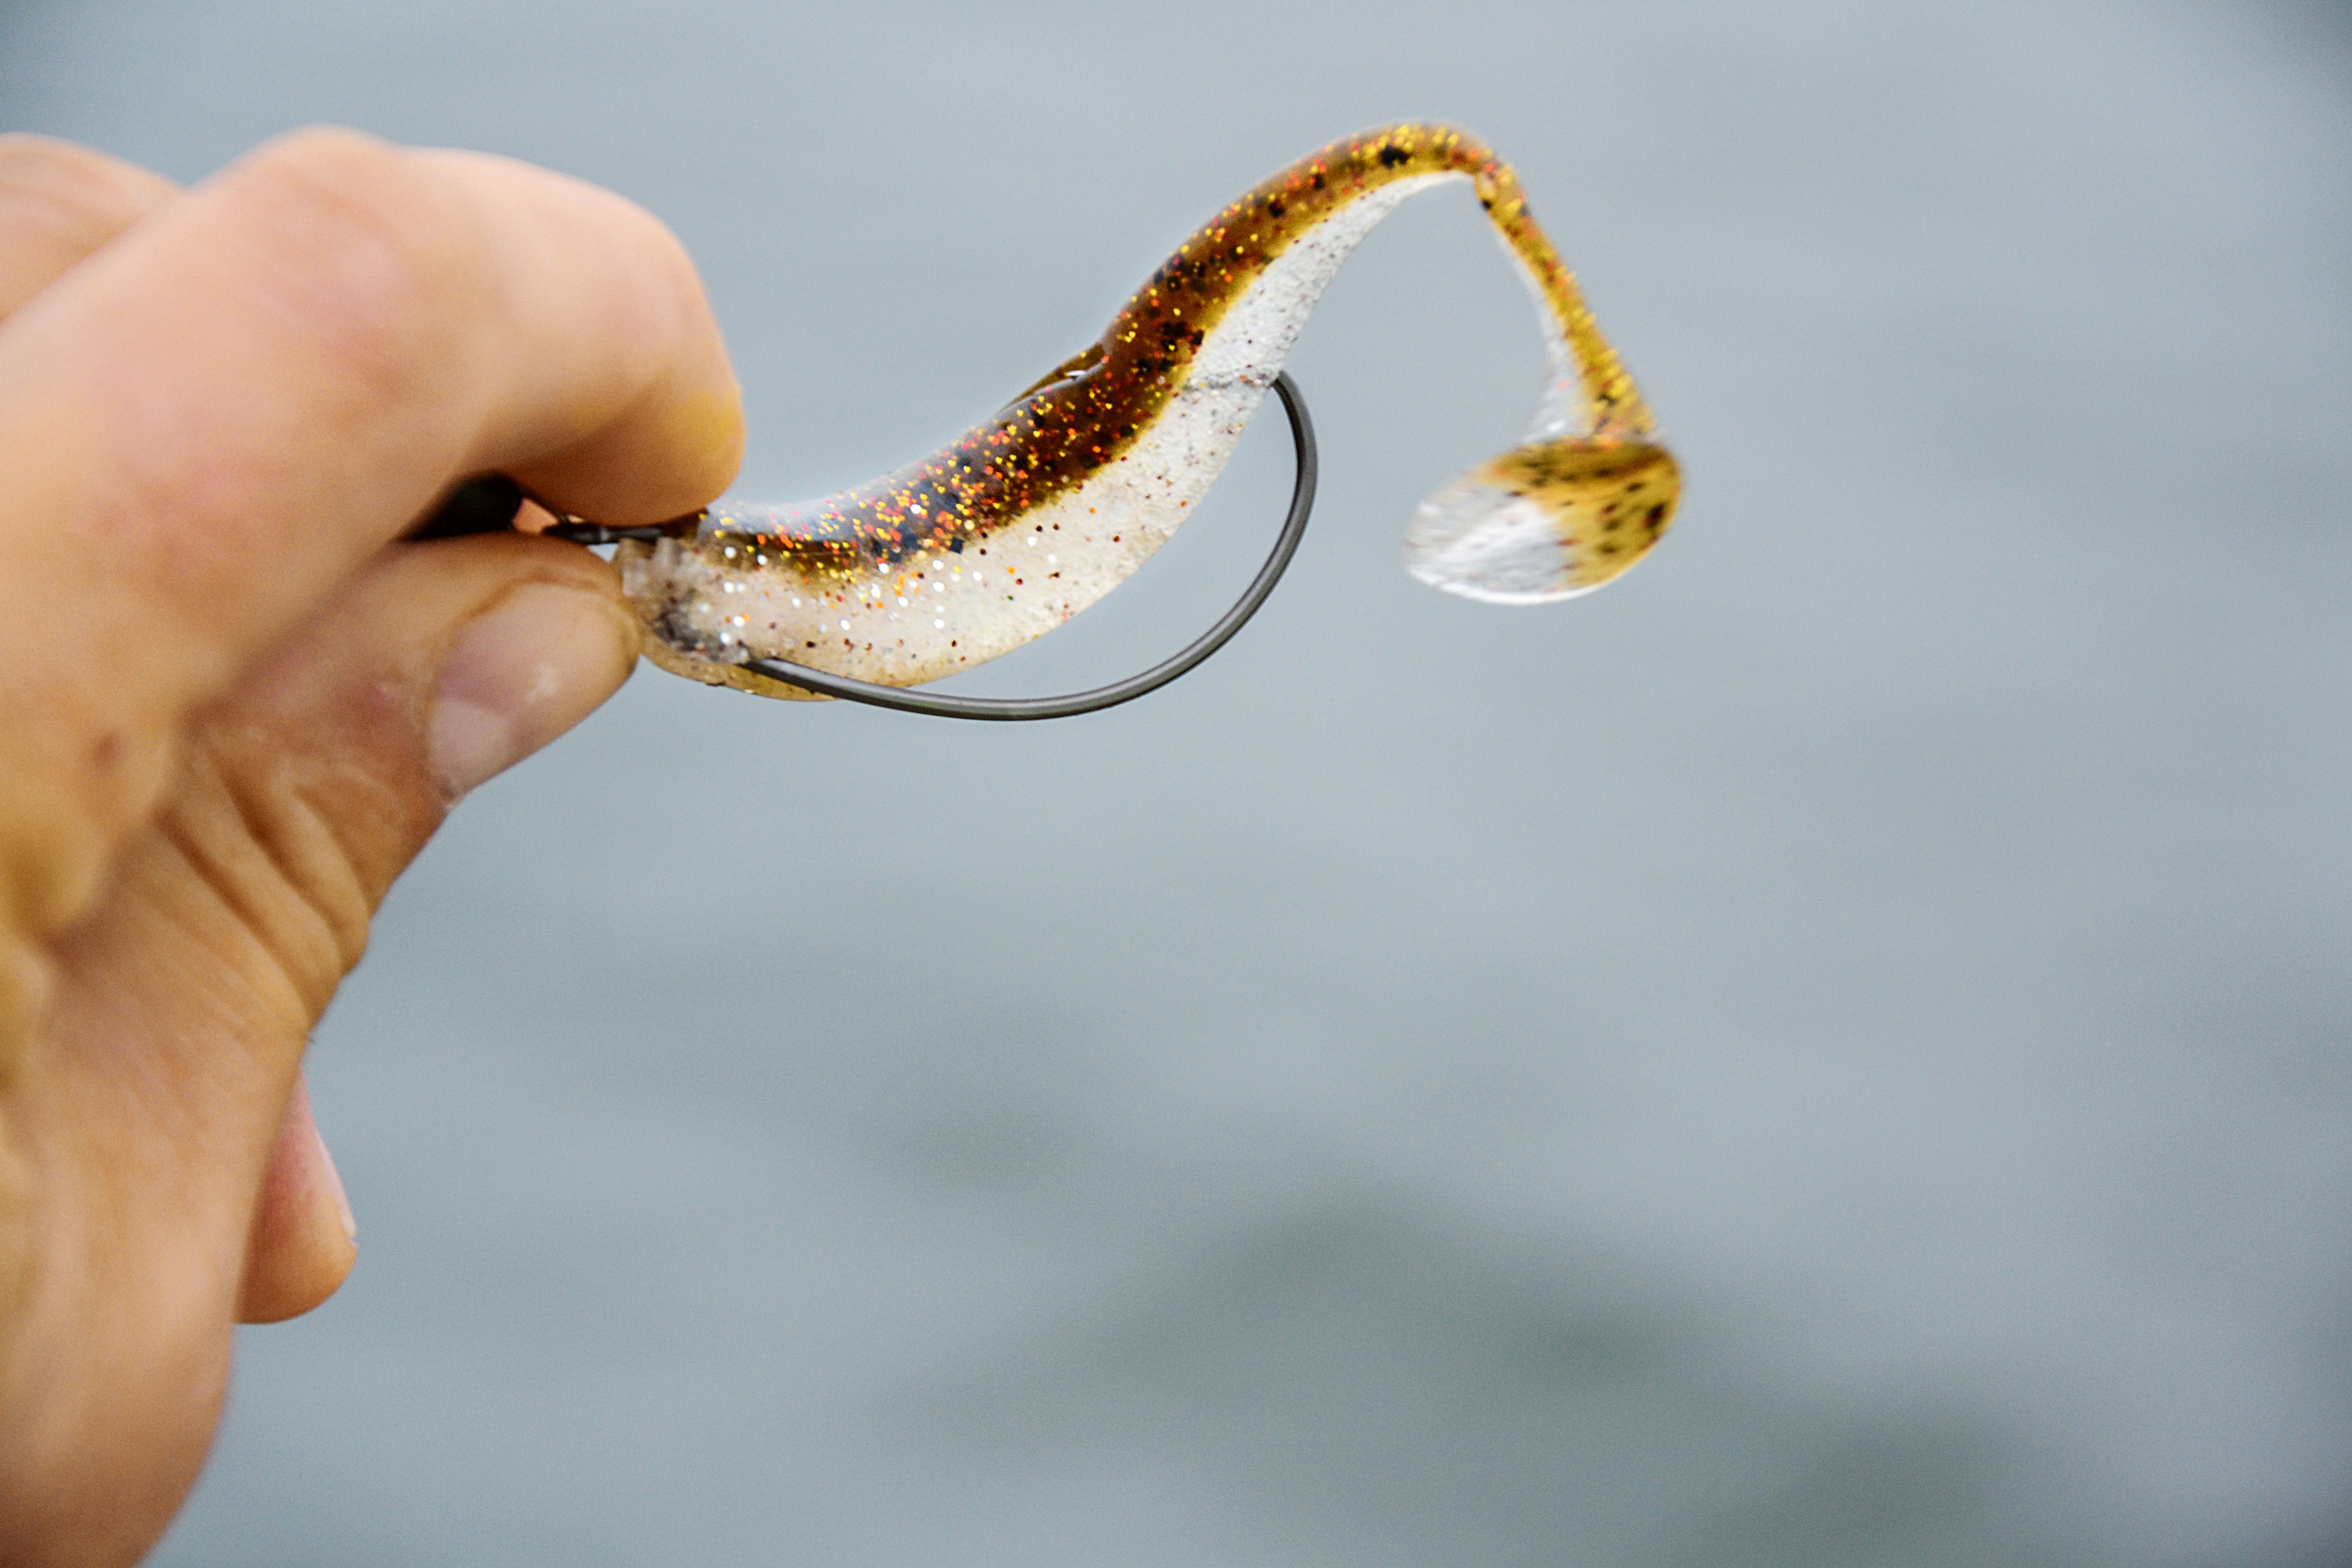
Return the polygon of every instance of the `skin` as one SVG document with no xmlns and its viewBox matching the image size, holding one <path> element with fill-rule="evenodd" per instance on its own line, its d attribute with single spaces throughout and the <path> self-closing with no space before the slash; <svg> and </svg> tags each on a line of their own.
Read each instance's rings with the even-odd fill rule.
<svg viewBox="0 0 2352 1568">
<path fill-rule="evenodd" d="M 621 523 L 658 521 L 707 504 L 734 473 L 741 440 L 735 384 L 691 265 L 659 224 L 616 197 L 535 169 L 471 154 L 402 151 L 343 132 L 307 132 L 269 144 L 191 192 L 86 150 L 33 138 L 0 138 L 0 1562 L 25 1566 L 133 1563 L 156 1540 L 194 1480 L 221 1412 L 235 1323 L 290 1318 L 331 1295 L 355 1257 L 342 1192 L 311 1120 L 299 1069 L 308 1035 L 361 951 L 381 897 L 463 793 L 583 718 L 626 677 L 639 643 L 611 569 L 575 546 L 514 534 L 404 545 L 397 538 L 458 477 L 500 469 L 562 509 Z"/>
</svg>

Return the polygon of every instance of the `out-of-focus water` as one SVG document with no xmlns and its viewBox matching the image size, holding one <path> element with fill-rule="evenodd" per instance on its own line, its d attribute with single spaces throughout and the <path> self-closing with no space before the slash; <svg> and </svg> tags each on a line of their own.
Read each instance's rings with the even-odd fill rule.
<svg viewBox="0 0 2352 1568">
<path fill-rule="evenodd" d="M 1324 436 L 1324 504 L 1291 582 L 1227 654 L 1146 703 L 1058 727 L 968 727 L 714 693 L 647 670 L 595 721 L 469 803 L 391 900 L 369 958 L 318 1036 L 313 1093 L 362 1219 L 361 1266 L 315 1316 L 248 1334 L 215 1459 L 157 1563 L 206 1564 L 1805 1565 L 2014 1563 L 2315 1568 L 2352 1553 L 2352 33 L 2336 11 L 2248 5 L 1077 6 L 404 4 L 20 4 L 0 14 L 0 109 L 189 179 L 306 120 L 517 153 L 620 188 L 669 220 L 700 259 L 744 378 L 755 432 L 745 494 L 814 495 L 918 456 L 1087 341 L 1166 247 L 1254 179 L 1328 137 L 1401 116 L 1462 120 L 1509 155 L 1676 440 L 1691 487 L 1675 533 L 1627 582 L 1570 606 L 1500 612 L 1422 589 L 1399 570 L 1399 534 L 1424 489 L 1512 439 L 1541 374 L 1525 300 L 1464 192 L 1414 203 L 1363 247 L 1293 362 Z M 1125 671 L 1185 639 L 1247 576 L 1288 485 L 1284 439 L 1266 429 L 1195 526 L 1103 608 L 970 684 L 1042 692 Z"/>
</svg>

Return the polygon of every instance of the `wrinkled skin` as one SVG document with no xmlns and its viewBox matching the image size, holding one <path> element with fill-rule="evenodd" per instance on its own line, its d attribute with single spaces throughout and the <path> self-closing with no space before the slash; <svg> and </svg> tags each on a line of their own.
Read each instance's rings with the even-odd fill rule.
<svg viewBox="0 0 2352 1568">
<path fill-rule="evenodd" d="M 562 508 L 623 524 L 691 511 L 724 488 L 740 450 L 735 385 L 691 266 L 659 224 L 614 196 L 529 167 L 466 153 L 403 152 L 347 132 L 309 132 L 270 144 L 192 192 L 63 142 L 0 137 L 0 1562 L 20 1566 L 135 1563 L 168 1524 L 210 1445 L 227 1378 L 233 1325 L 302 1313 L 335 1290 L 355 1257 L 347 1205 L 310 1117 L 299 1070 L 307 1036 L 362 950 L 378 900 L 460 795 L 583 718 L 626 677 L 638 642 L 609 568 L 577 547 L 514 534 L 422 544 L 394 542 L 456 478 L 499 468 Z"/>
</svg>

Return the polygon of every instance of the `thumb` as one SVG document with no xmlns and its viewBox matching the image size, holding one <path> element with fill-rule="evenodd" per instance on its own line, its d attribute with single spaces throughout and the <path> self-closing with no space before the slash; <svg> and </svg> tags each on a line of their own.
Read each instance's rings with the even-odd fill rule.
<svg viewBox="0 0 2352 1568">
<path fill-rule="evenodd" d="M 238 743 L 214 742 L 222 761 L 249 777 L 320 775 L 288 760 L 328 746 L 348 778 L 341 808 L 319 801 L 354 873 L 356 904 L 339 918 L 363 921 L 449 802 L 542 746 L 600 704 L 630 671 L 635 652 L 635 622 L 615 605 L 610 570 L 575 547 L 510 537 L 394 549 L 328 616 L 267 664 L 215 735 L 240 731 Z M 352 1215 L 298 1077 L 289 1096 L 254 1211 L 237 1312 L 241 1321 L 274 1321 L 309 1310 L 338 1289 L 354 1257 Z M 352 711 L 387 699 L 415 722 L 362 727 L 358 747 L 345 725 Z M 341 976 L 310 976 L 302 990 L 322 1005 L 319 986 Z M 307 901 L 323 908 L 330 891 L 314 887 Z"/>
<path fill-rule="evenodd" d="M 604 701 L 632 668 L 637 635 L 610 566 L 573 545 L 512 534 L 391 547 L 367 564 L 314 619 L 263 658 L 232 694 L 199 717 L 159 812 L 130 839 L 95 909 L 55 941 L 57 991 L 19 1069 L 0 1081 L 0 1125 L 12 1129 L 21 1208 L 7 1251 L 25 1247 L 24 1293 L 0 1359 L 0 1519 L 77 1528 L 108 1520 L 130 1540 L 160 1528 L 193 1478 L 219 1413 L 236 1314 L 282 1317 L 325 1299 L 350 1262 L 343 1224 L 271 1208 L 289 1202 L 333 1205 L 333 1182 L 297 1169 L 266 1184 L 276 1150 L 324 1161 L 315 1136 L 280 1136 L 303 1117 L 292 1105 L 304 1042 L 341 977 L 359 958 L 373 909 L 459 794 L 548 742 Z"/>
<path fill-rule="evenodd" d="M 299 813 L 294 826 L 316 840 L 297 858 L 290 845 L 279 856 L 299 915 L 315 916 L 343 940 L 337 953 L 306 953 L 298 931 L 277 931 L 272 945 L 316 1010 L 356 955 L 367 916 L 457 798 L 546 744 L 601 704 L 630 673 L 639 638 L 611 566 L 572 544 L 513 533 L 392 546 L 363 569 L 322 612 L 257 665 L 231 698 L 204 717 L 193 738 L 199 778 L 209 767 L 267 825 L 283 810 Z"/>
</svg>

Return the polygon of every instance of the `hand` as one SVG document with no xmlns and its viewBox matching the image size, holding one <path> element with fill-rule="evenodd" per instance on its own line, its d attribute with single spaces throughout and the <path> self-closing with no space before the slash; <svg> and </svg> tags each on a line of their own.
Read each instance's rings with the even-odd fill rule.
<svg viewBox="0 0 2352 1568">
<path fill-rule="evenodd" d="M 191 193 L 87 151 L 34 138 L 0 138 L 0 1561 L 17 1565 L 132 1563 L 163 1530 L 207 1450 L 225 1390 L 233 1323 L 291 1317 L 331 1295 L 353 1259 L 349 1215 L 298 1076 L 307 1035 L 360 952 L 379 900 L 460 795 L 578 721 L 626 678 L 637 639 L 610 568 L 577 546 L 513 534 L 414 544 L 392 542 L 458 477 L 499 469 L 566 510 L 616 524 L 660 521 L 699 507 L 730 479 L 741 445 L 736 387 L 691 265 L 665 229 L 620 198 L 541 171 L 476 154 L 395 150 L 348 132 L 308 132 L 269 145 Z"/>
</svg>

